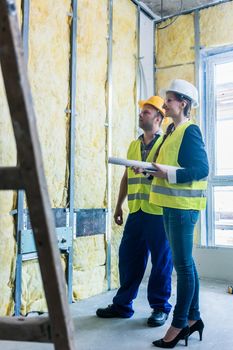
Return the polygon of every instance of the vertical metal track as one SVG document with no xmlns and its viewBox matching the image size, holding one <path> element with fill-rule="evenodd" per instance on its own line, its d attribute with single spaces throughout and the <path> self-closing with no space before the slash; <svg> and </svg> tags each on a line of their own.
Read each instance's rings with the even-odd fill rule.
<svg viewBox="0 0 233 350">
<path fill-rule="evenodd" d="M 200 97 L 201 95 L 200 87 L 201 89 L 200 82 L 200 26 L 199 22 L 200 18 L 200 14 L 198 10 L 194 12 L 194 21 L 195 41 L 195 85 L 199 92 L 199 102 L 201 99 Z M 197 109 L 197 120 L 199 124 L 200 122 L 200 109 L 201 111 L 200 105 Z"/>
<path fill-rule="evenodd" d="M 198 90 L 199 94 L 199 106 L 196 110 L 196 116 L 197 122 L 201 127 L 201 120 L 200 113 L 202 109 L 201 108 L 200 103 L 202 94 L 201 90 L 200 77 L 200 22 L 199 24 L 200 18 L 200 14 L 198 9 L 194 13 L 194 24 L 195 44 L 195 48 L 194 46 L 195 52 L 195 85 Z M 199 219 L 197 227 L 198 235 L 197 241 L 198 245 L 201 245 L 201 235 L 202 229 L 201 231 L 202 222 L 204 219 L 203 215 L 206 215 L 203 213 L 201 213 L 200 219 Z"/>
<path fill-rule="evenodd" d="M 137 7 L 137 17 L 136 36 L 137 44 L 136 63 L 136 72 L 135 70 L 136 78 L 136 84 L 135 103 L 135 138 L 139 137 L 138 136 L 138 118 L 139 110 L 138 101 L 140 98 L 141 93 L 141 88 L 140 69 L 140 19 L 141 9 L 139 5 Z"/>
<path fill-rule="evenodd" d="M 113 30 L 113 0 L 108 0 L 108 53 L 107 76 L 107 116 L 106 120 L 107 134 L 107 158 L 112 155 L 112 52 Z M 112 184 L 112 180 L 111 165 L 108 164 L 107 169 L 107 209 L 106 232 L 105 238 L 106 240 L 106 264 L 107 286 L 109 291 L 111 288 L 111 241 L 112 219 L 112 208 L 111 204 L 112 198 L 111 199 Z"/>
<path fill-rule="evenodd" d="M 75 170 L 75 139 L 76 103 L 76 72 L 77 50 L 77 14 L 78 0 L 72 0 L 71 4 L 72 8 L 72 19 L 70 39 L 71 47 L 70 70 L 70 109 L 70 128 L 69 151 L 69 226 L 73 228 L 74 232 L 74 200 L 75 182 L 75 178 L 74 174 Z M 69 249 L 67 257 L 67 263 L 66 276 L 68 287 L 68 299 L 69 303 L 72 303 L 72 293 L 73 271 L 73 244 Z"/>
<path fill-rule="evenodd" d="M 216 133 L 214 120 L 216 115 L 216 95 L 214 83 L 215 79 L 215 63 L 211 60 L 206 61 L 205 74 L 206 75 L 205 80 L 206 80 L 205 87 L 206 92 L 205 97 L 205 103 L 206 135 L 206 141 L 208 153 L 210 167 L 207 194 L 208 201 L 207 202 L 207 207 L 206 211 L 207 215 L 207 225 L 206 244 L 208 247 L 215 246 L 215 229 L 214 225 L 215 221 L 214 195 L 214 187 L 213 180 L 215 176 L 216 163 L 215 150 L 215 143 L 211 142 L 212 138 L 212 134 Z"/>
<path fill-rule="evenodd" d="M 30 0 L 22 0 L 22 5 L 21 3 L 22 11 L 22 32 L 23 44 L 25 61 L 28 62 L 28 51 L 29 33 L 29 23 L 30 5 Z"/>
<path fill-rule="evenodd" d="M 17 215 L 16 238 L 17 250 L 16 265 L 15 288 L 14 295 L 15 293 L 15 301 L 14 312 L 15 316 L 20 316 L 21 300 L 21 295 L 22 289 L 21 285 L 22 271 L 22 255 L 20 249 L 20 233 L 22 229 L 23 231 L 24 225 L 24 200 L 25 196 L 24 195 L 24 191 L 20 190 L 17 196 Z M 30 0 L 22 0 L 21 6 L 22 16 L 22 33 L 23 45 L 25 61 L 28 62 L 28 49 L 29 27 Z"/>
<path fill-rule="evenodd" d="M 157 94 L 156 93 L 156 73 L 157 75 L 156 68 L 156 25 L 154 20 L 153 22 L 153 67 L 154 77 L 153 75 L 154 83 L 154 88 L 153 95 Z"/>
<path fill-rule="evenodd" d="M 15 301 L 14 309 L 14 313 L 15 317 L 20 315 L 21 303 L 21 299 L 22 287 L 21 283 L 22 275 L 22 255 L 20 249 L 20 233 L 23 228 L 24 215 L 23 211 L 24 201 L 24 191 L 20 190 L 18 191 L 17 200 L 17 216 L 16 237 L 17 250 L 16 255 L 17 253 L 16 262 L 15 282 L 14 297 L 14 303 Z"/>
</svg>

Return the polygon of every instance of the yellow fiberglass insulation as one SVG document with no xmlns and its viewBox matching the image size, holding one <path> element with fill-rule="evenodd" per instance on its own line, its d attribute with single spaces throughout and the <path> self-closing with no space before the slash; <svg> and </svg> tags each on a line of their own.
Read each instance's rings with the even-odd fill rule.
<svg viewBox="0 0 233 350">
<path fill-rule="evenodd" d="M 158 67 L 163 67 L 170 66 L 187 63 L 194 62 L 195 57 L 194 46 L 195 45 L 194 38 L 194 17 L 193 13 L 188 15 L 180 16 L 177 20 L 166 28 L 162 29 L 157 29 L 157 38 L 156 42 L 157 50 L 156 61 Z M 158 25 L 158 28 L 168 25 L 170 20 L 168 20 Z M 188 35 L 180 35 L 181 33 L 185 33 L 188 32 Z"/>
<path fill-rule="evenodd" d="M 137 42 L 136 37 L 137 13 L 135 5 L 131 2 L 127 0 L 118 0 L 113 3 L 113 61 L 112 65 L 113 75 L 113 118 L 112 151 L 112 155 L 118 157 L 126 157 L 128 146 L 135 136 L 135 115 L 136 111 L 135 100 L 136 68 Z M 112 252 L 111 263 L 112 272 L 111 277 L 113 288 L 118 286 L 119 282 L 118 273 L 118 251 L 119 245 L 122 235 L 123 228 L 113 224 L 111 247 Z M 119 190 L 120 181 L 124 171 L 121 167 L 112 166 L 112 210 L 114 212 Z M 124 221 L 126 220 L 127 212 L 125 209 L 124 214 Z M 128 208 L 126 202 L 124 208 Z"/>
<path fill-rule="evenodd" d="M 170 83 L 173 79 L 185 79 L 193 83 L 195 78 L 195 69 L 194 64 L 195 56 L 194 47 L 195 43 L 194 32 L 194 14 L 180 16 L 174 23 L 171 22 L 175 19 L 168 20 L 158 25 L 156 32 L 156 60 L 157 64 L 156 75 L 156 94 L 162 94 L 161 90 L 168 87 Z M 164 129 L 170 123 L 169 119 L 165 119 L 163 123 Z M 190 35 L 180 35 L 180 33 L 184 33 L 188 31 Z M 161 29 L 167 25 L 169 26 L 163 29 Z"/>
<path fill-rule="evenodd" d="M 105 0 L 92 1 L 84 0 L 80 0 L 78 10 L 79 21 L 78 30 L 78 43 L 77 58 L 78 62 L 77 77 L 77 101 L 76 146 L 75 173 L 76 184 L 75 189 L 76 194 L 75 199 L 75 207 L 82 208 L 100 208 L 104 206 L 106 185 L 106 140 L 105 132 L 106 110 L 106 92 L 107 62 L 108 2 Z"/>
<path fill-rule="evenodd" d="M 77 58 L 78 62 L 77 77 L 77 108 L 75 166 L 75 207 L 80 209 L 87 208 L 105 208 L 106 184 L 106 96 L 107 62 L 108 9 L 108 0 L 102 0 L 96 1 L 80 0 L 78 8 L 79 23 L 78 27 Z M 73 288 L 73 294 L 75 299 L 80 299 L 94 295 L 99 293 L 106 289 L 105 268 L 105 264 L 106 256 L 105 249 L 104 234 L 84 237 L 79 237 L 74 241 Z"/>
<path fill-rule="evenodd" d="M 74 267 L 73 274 L 73 289 L 74 299 L 83 299 L 102 292 L 106 290 L 105 267 L 105 249 L 104 234 L 87 237 L 80 237 L 74 241 L 74 250 L 73 263 Z"/>
<path fill-rule="evenodd" d="M 232 18 L 233 6 L 233 2 L 229 0 L 229 2 L 200 11 L 200 41 L 202 46 L 207 47 L 213 47 L 225 45 L 233 43 Z"/>
<path fill-rule="evenodd" d="M 69 22 L 70 0 L 65 0 L 54 3 L 46 0 L 31 0 L 30 5 L 29 57 L 29 75 L 35 107 L 37 123 L 43 158 L 45 173 L 49 191 L 51 207 L 65 207 L 67 198 L 67 159 L 69 116 L 66 112 L 69 99 L 69 82 L 70 28 Z M 23 263 L 22 286 L 22 313 L 33 311 L 45 311 L 46 307 L 37 260 Z"/>
<path fill-rule="evenodd" d="M 34 103 L 47 183 L 52 207 L 67 207 L 69 127 L 69 115 L 66 111 L 69 106 L 69 70 L 70 48 L 70 0 L 63 0 L 55 3 L 44 0 L 31 0 L 30 6 L 29 55 L 28 70 Z M 75 164 L 75 208 L 106 208 L 106 196 L 107 176 L 106 171 L 107 129 L 106 125 L 107 103 L 107 66 L 108 0 L 91 1 L 80 0 L 78 6 L 77 69 L 76 127 Z M 134 137 L 135 129 L 135 93 L 137 44 L 136 35 L 137 9 L 130 0 L 119 0 L 114 2 L 113 17 L 113 117 L 112 124 L 113 132 L 112 155 L 125 157 L 130 142 Z M 106 290 L 106 258 L 104 233 L 97 235 L 77 238 L 74 243 L 73 299 L 82 299 Z M 9 213 L 15 206 L 15 199 L 12 192 L 5 192 L 3 198 L 0 192 L 0 206 L 2 219 L 0 225 L 0 234 L 12 239 L 6 239 L 0 253 L 0 264 L 7 267 L 0 273 L 4 283 L 0 309 L 2 314 L 10 314 L 13 309 L 12 297 L 15 266 L 15 247 L 13 218 Z M 32 311 L 47 311 L 46 303 L 37 260 L 23 262 L 22 285 L 22 303 L 21 312 L 25 314 Z M 2 165 L 16 165 L 16 155 L 10 122 L 5 120 L 8 114 L 5 101 L 0 98 L 0 121 L 1 125 L 0 154 Z M 118 286 L 118 248 L 123 229 L 113 225 L 112 242 L 112 287 Z M 119 167 L 112 171 L 112 204 L 114 209 L 118 193 L 119 185 L 123 170 Z M 0 96 L 5 95 L 1 87 Z M 19 0 L 16 8 L 20 8 Z M 65 263 L 63 258 L 63 268 Z"/>
<path fill-rule="evenodd" d="M 9 212 L 14 208 L 15 196 L 13 191 L 0 191 L 0 238 L 1 236 L 0 245 L 0 267 L 1 265 L 0 274 L 1 287 L 0 298 L 0 316 L 10 315 L 13 310 L 13 292 L 12 288 L 14 283 L 15 251 L 14 226 L 13 217 Z M 0 166 L 4 167 L 16 165 L 16 148 L 8 106 L 6 98 L 2 75 L 0 70 Z"/>
<path fill-rule="evenodd" d="M 69 67 L 70 45 L 69 36 L 70 30 L 68 13 L 70 9 L 70 0 L 64 0 L 56 3 L 44 0 L 37 1 L 33 0 L 30 6 L 29 59 L 29 74 L 37 119 L 37 123 L 43 156 L 44 166 L 50 197 L 51 207 L 65 207 L 67 195 L 67 157 L 68 139 L 67 130 L 69 126 L 69 118 L 66 113 L 66 109 L 69 99 Z"/>
<path fill-rule="evenodd" d="M 161 93 L 161 90 L 168 87 L 170 83 L 173 79 L 184 79 L 189 81 L 194 84 L 195 75 L 194 64 L 188 64 L 186 65 L 182 65 L 182 66 L 166 68 L 162 69 L 158 69 L 156 75 L 156 90 L 158 94 Z"/>
<path fill-rule="evenodd" d="M 0 264 L 1 268 L 0 273 L 1 288 L 0 299 L 0 316 L 11 315 L 13 312 L 13 291 L 15 268 L 15 249 L 14 232 L 14 228 L 13 217 L 8 213 L 11 211 L 13 202 L 13 191 L 0 191 L 0 233 L 1 237 L 0 244 Z M 6 163 L 3 164 L 6 165 Z"/>
</svg>

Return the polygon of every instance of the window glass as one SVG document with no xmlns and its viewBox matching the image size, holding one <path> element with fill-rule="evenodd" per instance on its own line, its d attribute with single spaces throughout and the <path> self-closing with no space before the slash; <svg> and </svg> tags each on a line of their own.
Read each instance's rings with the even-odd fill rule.
<svg viewBox="0 0 233 350">
<path fill-rule="evenodd" d="M 221 245 L 233 246 L 233 186 L 221 186 L 217 187 L 214 187 L 214 197 L 215 229 L 215 245 Z"/>
<path fill-rule="evenodd" d="M 202 102 L 203 106 L 202 115 L 202 123 L 205 133 L 205 139 L 209 161 L 210 170 L 208 178 L 208 187 L 207 208 L 206 212 L 202 214 L 201 224 L 207 229 L 201 229 L 200 243 L 204 245 L 213 246 L 233 247 L 233 147 L 233 47 L 228 49 L 224 48 L 224 53 L 219 50 L 203 51 L 202 55 L 203 61 L 203 89 Z"/>
<path fill-rule="evenodd" d="M 216 64 L 215 69 L 215 81 L 216 103 L 216 141 L 216 150 L 215 148 L 216 156 L 216 170 L 215 168 L 216 175 L 233 175 L 233 159 L 232 155 L 233 143 L 233 62 L 227 62 L 229 63 Z"/>
</svg>

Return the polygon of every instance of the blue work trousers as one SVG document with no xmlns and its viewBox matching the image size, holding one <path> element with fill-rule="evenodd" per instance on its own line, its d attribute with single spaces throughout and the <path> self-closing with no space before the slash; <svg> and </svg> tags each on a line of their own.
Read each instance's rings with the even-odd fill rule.
<svg viewBox="0 0 233 350">
<path fill-rule="evenodd" d="M 171 306 L 168 301 L 171 294 L 171 275 L 173 266 L 172 263 L 171 253 L 164 228 L 162 215 L 157 215 L 149 214 L 140 210 L 135 213 L 129 214 L 125 227 L 119 250 L 119 263 L 120 287 L 116 295 L 113 299 L 113 304 L 117 311 L 123 315 L 128 317 L 132 316 L 134 312 L 133 307 L 133 299 L 135 299 L 147 265 L 149 253 L 151 253 L 152 270 L 149 279 L 147 293 L 149 303 L 152 309 L 160 310 L 168 314 L 170 312 Z"/>
<path fill-rule="evenodd" d="M 199 305 L 199 280 L 192 254 L 194 228 L 199 216 L 199 210 L 188 210 L 168 208 L 164 208 L 164 225 L 168 240 L 171 248 L 174 267 L 177 273 L 177 299 L 174 311 L 172 325 L 178 328 L 183 328 L 188 325 L 188 320 L 197 320 L 200 318 Z"/>
</svg>

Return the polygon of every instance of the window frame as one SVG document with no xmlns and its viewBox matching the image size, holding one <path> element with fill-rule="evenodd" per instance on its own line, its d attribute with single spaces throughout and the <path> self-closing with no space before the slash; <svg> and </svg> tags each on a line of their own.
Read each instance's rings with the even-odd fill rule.
<svg viewBox="0 0 233 350">
<path fill-rule="evenodd" d="M 201 224 L 202 230 L 200 230 L 199 243 L 200 246 L 214 247 L 233 248 L 233 246 L 221 245 L 216 245 L 215 240 L 215 221 L 214 198 L 214 187 L 233 186 L 233 175 L 216 175 L 216 146 L 215 148 L 216 140 L 216 98 L 214 85 L 215 81 L 214 76 L 215 71 L 214 66 L 217 64 L 233 62 L 233 45 L 221 47 L 213 49 L 203 49 L 200 53 L 200 58 L 201 65 L 200 65 L 202 81 L 201 88 L 201 107 L 200 105 L 201 116 L 200 121 L 206 143 L 206 147 L 208 154 L 210 170 L 208 179 L 207 200 L 207 208 L 205 214 L 202 214 L 201 219 Z"/>
</svg>

